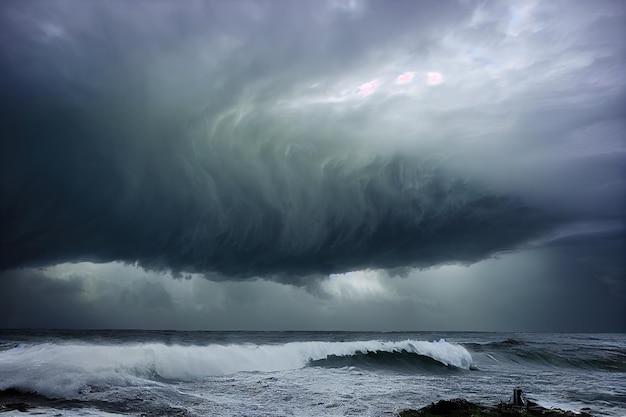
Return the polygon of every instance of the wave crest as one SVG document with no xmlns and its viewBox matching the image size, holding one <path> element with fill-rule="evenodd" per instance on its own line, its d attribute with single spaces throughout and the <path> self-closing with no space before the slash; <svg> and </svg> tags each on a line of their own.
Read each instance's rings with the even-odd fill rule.
<svg viewBox="0 0 626 417">
<path fill-rule="evenodd" d="M 329 358 L 346 357 L 373 352 L 407 352 L 429 358 L 443 365 L 468 370 L 472 364 L 472 357 L 464 347 L 441 340 L 433 342 L 410 340 L 392 342 L 376 341 L 330 342 L 295 342 L 273 345 L 239 344 L 227 345 L 168 345 L 160 343 L 143 343 L 106 345 L 81 343 L 65 344 L 46 343 L 31 345 L 22 345 L 0 352 L 0 389 L 16 388 L 28 390 L 51 396 L 72 397 L 78 395 L 82 390 L 97 386 L 145 384 L 147 380 L 156 383 L 159 379 L 192 380 L 249 371 L 267 372 L 303 368 L 312 363 Z"/>
</svg>

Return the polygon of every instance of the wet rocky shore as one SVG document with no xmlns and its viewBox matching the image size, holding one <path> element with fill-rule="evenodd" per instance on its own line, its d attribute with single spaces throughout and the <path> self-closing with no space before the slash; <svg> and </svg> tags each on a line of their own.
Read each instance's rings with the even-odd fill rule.
<svg viewBox="0 0 626 417">
<path fill-rule="evenodd" d="M 537 416 L 546 417 L 592 417 L 590 410 L 583 409 L 579 413 L 557 409 L 551 409 L 543 407 L 531 401 L 525 401 L 525 405 L 514 405 L 510 403 L 500 403 L 493 406 L 486 406 L 478 404 L 462 399 L 454 399 L 450 400 L 442 400 L 424 407 L 418 410 L 407 409 L 399 413 L 399 417 L 518 417 L 533 417 Z"/>
</svg>

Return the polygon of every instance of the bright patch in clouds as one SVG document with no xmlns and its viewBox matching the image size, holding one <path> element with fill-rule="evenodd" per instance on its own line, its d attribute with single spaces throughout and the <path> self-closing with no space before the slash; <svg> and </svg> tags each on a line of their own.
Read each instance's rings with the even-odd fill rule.
<svg viewBox="0 0 626 417">
<path fill-rule="evenodd" d="M 362 96 L 362 97 L 366 97 L 372 94 L 377 90 L 380 85 L 380 81 L 378 79 L 374 79 L 359 86 L 358 89 L 358 94 Z"/>
<path fill-rule="evenodd" d="M 389 289 L 384 286 L 383 281 L 389 277 L 384 271 L 376 270 L 362 270 L 339 274 L 331 274 L 328 279 L 321 282 L 320 286 L 323 292 L 335 298 L 350 299 L 372 299 L 389 298 L 393 296 Z"/>
<path fill-rule="evenodd" d="M 415 74 L 415 72 L 405 72 L 401 74 L 396 78 L 396 84 L 400 85 L 409 83 L 413 81 Z"/>
<path fill-rule="evenodd" d="M 426 75 L 426 83 L 431 86 L 439 85 L 443 83 L 444 79 L 443 75 L 441 73 L 432 71 L 434 72 L 428 72 Z"/>
</svg>

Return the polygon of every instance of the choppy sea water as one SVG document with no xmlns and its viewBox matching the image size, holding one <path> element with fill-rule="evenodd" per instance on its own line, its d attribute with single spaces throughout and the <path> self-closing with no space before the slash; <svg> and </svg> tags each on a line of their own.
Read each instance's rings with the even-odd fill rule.
<svg viewBox="0 0 626 417">
<path fill-rule="evenodd" d="M 165 331 L 37 331 L 0 330 L 0 388 L 5 396 L 16 392 L 34 406 L 25 414 L 79 415 L 296 416 L 393 416 L 403 408 L 417 408 L 439 399 L 462 397 L 488 405 L 508 399 L 514 387 L 521 386 L 529 397 L 543 405 L 578 411 L 587 406 L 595 415 L 626 416 L 626 334 L 541 334 L 412 332 L 400 333 L 322 332 L 187 332 Z M 26 415 L 17 410 L 2 415 Z"/>
</svg>

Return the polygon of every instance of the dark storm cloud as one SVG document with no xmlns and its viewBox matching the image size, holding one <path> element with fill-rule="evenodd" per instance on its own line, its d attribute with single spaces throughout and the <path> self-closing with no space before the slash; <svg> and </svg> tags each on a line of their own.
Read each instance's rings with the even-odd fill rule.
<svg viewBox="0 0 626 417">
<path fill-rule="evenodd" d="M 509 85 L 459 70 L 456 82 L 449 58 L 461 49 L 473 59 L 485 60 L 479 47 L 469 50 L 463 39 L 496 37 L 507 39 L 525 28 L 525 17 L 498 6 L 489 11 L 513 22 L 506 29 L 479 16 L 483 6 L 469 2 L 451 3 L 399 2 L 388 8 L 383 2 L 192 2 L 181 8 L 172 2 L 3 2 L 0 35 L 0 71 L 2 124 L 0 210 L 1 243 L 0 265 L 3 269 L 81 260 L 136 262 L 148 268 L 219 273 L 231 277 L 274 276 L 294 282 L 298 277 L 372 267 L 426 266 L 451 262 L 475 262 L 497 252 L 514 248 L 583 212 L 587 217 L 616 216 L 617 210 L 596 210 L 617 205 L 616 181 L 623 184 L 623 174 L 612 171 L 589 186 L 596 190 L 599 182 L 613 184 L 594 201 L 572 198 L 574 208 L 587 204 L 590 208 L 565 212 L 535 176 L 557 162 L 573 167 L 560 158 L 533 165 L 533 152 L 555 155 L 540 138 L 581 128 L 579 118 L 573 124 L 571 114 L 581 114 L 591 98 L 623 103 L 623 81 L 610 71 L 623 61 L 624 49 L 608 47 L 608 67 L 596 69 L 605 79 L 593 88 L 583 82 L 576 94 L 563 93 L 565 85 L 583 78 L 594 64 L 583 59 L 605 39 L 601 28 L 593 27 L 598 41 L 543 51 L 539 59 L 575 51 L 567 81 L 530 77 L 514 68 Z M 421 59 L 450 69 L 438 93 L 424 90 L 427 103 L 393 93 L 393 78 L 386 81 L 386 94 L 361 89 L 363 85 L 378 86 L 381 62 L 393 63 L 393 74 Z M 623 113 L 614 109 L 591 113 L 582 128 L 622 119 Z M 506 44 L 484 68 L 495 73 L 508 57 Z M 534 65 L 537 72 L 559 69 L 533 59 L 510 65 Z M 550 187 L 572 189 L 570 180 L 561 174 Z M 543 46 L 545 40 L 533 31 L 525 47 Z M 536 115 L 531 131 L 515 127 L 519 121 Z M 542 116 L 546 108 L 557 108 L 556 116 Z M 564 137 L 550 146 L 568 148 Z M 507 178 L 514 171 L 528 180 Z M 593 21 L 614 19 L 600 14 Z M 622 9 L 607 2 L 606 9 Z M 610 136 L 606 148 L 614 151 Z"/>
<path fill-rule="evenodd" d="M 198 274 L 184 280 L 122 264 L 68 264 L 42 269 L 11 270 L 0 273 L 0 328 L 108 328 L 249 330 L 395 330 L 562 331 L 625 331 L 626 327 L 626 265 L 623 258 L 625 240 L 603 234 L 583 244 L 566 240 L 554 241 L 549 245 L 492 258 L 467 266 L 449 266 L 409 271 L 401 277 L 379 270 L 360 271 L 336 275 L 312 284 L 315 288 L 305 288 L 263 280 L 209 282 Z"/>
<path fill-rule="evenodd" d="M 90 279 L 88 274 L 83 273 L 60 279 L 43 270 L 33 269 L 8 270 L 0 273 L 0 291 L 2 295 L 2 302 L 0 306 L 0 328 L 102 328 L 123 327 L 132 328 L 160 326 L 178 327 L 185 322 L 178 317 L 186 313 L 172 304 L 171 296 L 162 286 L 157 275 L 151 281 L 132 279 L 128 279 L 125 285 L 116 284 L 112 276 L 106 276 L 106 281 Z"/>
<path fill-rule="evenodd" d="M 82 291 L 83 283 L 78 279 L 65 281 L 51 280 L 41 271 L 25 270 L 19 270 L 0 273 L 0 289 L 3 299 L 0 305 L 0 314 L 2 321 L 0 325 L 4 328 L 39 327 L 73 327 L 85 322 L 90 322 L 94 325 L 99 325 L 98 321 L 94 319 L 93 314 L 85 303 L 80 302 L 80 295 Z"/>
</svg>

